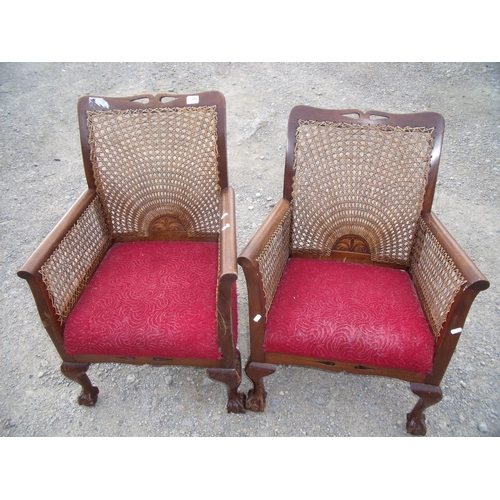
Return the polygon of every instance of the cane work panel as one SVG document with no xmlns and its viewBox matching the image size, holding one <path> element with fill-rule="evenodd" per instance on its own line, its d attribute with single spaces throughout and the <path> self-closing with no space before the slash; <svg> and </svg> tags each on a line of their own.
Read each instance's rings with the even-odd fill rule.
<svg viewBox="0 0 500 500">
<path fill-rule="evenodd" d="M 364 248 L 363 252 L 369 251 L 372 260 L 407 265 L 415 237 L 417 221 L 422 207 L 433 143 L 432 129 L 351 124 L 299 120 L 296 141 L 292 195 L 293 214 L 291 243 L 293 252 L 307 253 L 327 256 L 344 237 L 358 238 L 369 248 Z"/>
<path fill-rule="evenodd" d="M 87 113 L 91 159 L 98 193 L 102 200 L 114 237 L 124 235 L 146 237 L 151 224 L 153 232 L 163 224 L 169 225 L 172 219 L 191 236 L 217 235 L 219 228 L 219 196 L 220 192 L 218 172 L 217 115 L 215 106 L 199 107 L 96 111 Z"/>
</svg>

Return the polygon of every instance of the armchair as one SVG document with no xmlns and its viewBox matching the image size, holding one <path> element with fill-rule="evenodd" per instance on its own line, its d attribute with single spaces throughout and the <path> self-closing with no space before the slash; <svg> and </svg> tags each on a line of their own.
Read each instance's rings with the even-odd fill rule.
<svg viewBox="0 0 500 500">
<path fill-rule="evenodd" d="M 210 377 L 226 384 L 228 392 L 227 411 L 244 412 L 244 394 L 237 392 L 241 381 L 240 355 L 237 348 L 236 247 L 234 190 L 228 185 L 226 149 L 225 100 L 221 93 L 213 91 L 192 95 L 142 95 L 120 98 L 86 96 L 79 99 L 78 110 L 83 160 L 88 188 L 17 273 L 29 283 L 43 324 L 62 360 L 61 373 L 83 387 L 77 403 L 89 406 L 95 405 L 99 391 L 90 381 L 86 373 L 91 363 L 118 363 L 162 365 L 186 365 L 206 368 Z"/>
<path fill-rule="evenodd" d="M 237 260 L 245 273 L 249 299 L 250 355 L 245 371 L 254 384 L 245 401 L 248 410 L 264 411 L 266 395 L 263 378 L 273 373 L 279 365 L 296 365 L 338 372 L 391 377 L 410 382 L 410 388 L 419 398 L 414 408 L 407 416 L 407 433 L 426 435 L 425 409 L 442 399 L 440 384 L 461 334 L 467 314 L 476 295 L 490 286 L 486 279 L 431 211 L 437 176 L 444 128 L 444 119 L 438 113 L 392 114 L 377 111 L 329 110 L 299 106 L 292 110 L 289 119 L 283 198 L 277 203 Z"/>
</svg>

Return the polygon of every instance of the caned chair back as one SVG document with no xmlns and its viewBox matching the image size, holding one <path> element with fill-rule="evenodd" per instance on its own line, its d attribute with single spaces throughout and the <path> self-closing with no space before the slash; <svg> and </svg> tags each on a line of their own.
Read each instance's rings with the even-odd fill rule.
<svg viewBox="0 0 500 500">
<path fill-rule="evenodd" d="M 198 107 L 162 108 L 92 111 L 87 112 L 89 135 L 90 155 L 96 186 L 114 237 L 144 237 L 163 230 L 185 232 L 190 236 L 203 236 L 217 233 L 219 225 L 220 188 L 219 183 L 217 137 L 217 114 L 215 106 Z"/>
<path fill-rule="evenodd" d="M 358 112 L 358 119 L 348 117 L 338 111 L 323 119 L 294 118 L 290 125 L 294 127 L 293 159 L 288 167 L 291 171 L 291 184 L 290 197 L 292 204 L 291 253 L 327 256 L 333 251 L 348 251 L 369 254 L 372 261 L 383 262 L 407 266 L 415 240 L 418 221 L 423 209 L 435 145 L 436 132 L 442 133 L 441 122 L 436 122 L 439 129 L 413 125 L 394 124 L 395 120 L 388 115 L 370 119 Z M 310 113 L 315 108 L 305 108 Z M 405 123 L 400 114 L 399 121 Z"/>
</svg>

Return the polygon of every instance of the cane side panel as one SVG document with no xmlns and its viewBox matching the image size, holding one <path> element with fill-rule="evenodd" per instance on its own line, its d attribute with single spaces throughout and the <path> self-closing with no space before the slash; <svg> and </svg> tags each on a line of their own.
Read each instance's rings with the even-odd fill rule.
<svg viewBox="0 0 500 500">
<path fill-rule="evenodd" d="M 368 246 L 371 259 L 375 261 L 407 265 L 415 237 L 416 226 L 421 210 L 426 187 L 433 142 L 432 135 L 433 129 L 352 124 L 299 120 L 296 137 L 292 198 L 293 214 L 291 243 L 293 252 L 307 253 L 327 256 L 347 237 L 357 237 Z"/>
<path fill-rule="evenodd" d="M 57 315 L 61 324 L 63 324 L 78 300 L 100 262 L 111 245 L 111 236 L 106 223 L 102 207 L 98 198 L 96 197 L 78 219 L 41 268 L 40 272 Z"/>
<path fill-rule="evenodd" d="M 178 108 L 160 108 L 137 110 L 115 110 L 87 112 L 90 152 L 97 190 L 100 196 L 114 236 L 148 237 L 150 225 L 153 232 L 165 227 L 171 229 L 185 231 L 190 236 L 215 235 L 219 230 L 219 204 L 220 192 L 218 168 L 217 117 L 216 106 Z"/>
<path fill-rule="evenodd" d="M 429 323 L 435 336 L 439 337 L 441 328 L 446 319 L 455 298 L 461 287 L 466 281 L 444 249 L 422 219 L 420 219 L 414 248 L 411 260 L 410 271 L 413 281 Z"/>
<path fill-rule="evenodd" d="M 291 219 L 291 210 L 289 208 L 268 242 L 256 260 L 259 266 L 259 270 L 262 279 L 266 306 L 266 316 L 268 313 L 271 305 L 289 256 Z"/>
</svg>

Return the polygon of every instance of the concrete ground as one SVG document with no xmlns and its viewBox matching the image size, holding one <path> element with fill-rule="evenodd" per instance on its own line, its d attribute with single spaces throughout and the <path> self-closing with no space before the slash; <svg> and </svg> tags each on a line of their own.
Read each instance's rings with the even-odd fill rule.
<svg viewBox="0 0 500 500">
<path fill-rule="evenodd" d="M 1 226 L 0 436 L 406 436 L 405 416 L 417 400 L 405 382 L 390 379 L 330 373 L 295 367 L 280 367 L 267 381 L 268 405 L 265 413 L 226 414 L 225 387 L 208 379 L 205 369 L 117 365 L 92 365 L 88 376 L 100 389 L 98 404 L 92 409 L 75 404 L 80 387 L 61 376 L 59 358 L 42 325 L 27 284 L 16 276 L 16 271 L 86 187 L 81 161 L 76 106 L 78 98 L 86 94 L 114 96 L 167 92 L 192 93 L 216 88 L 226 95 L 230 181 L 237 194 L 238 251 L 241 251 L 281 194 L 288 114 L 294 105 L 303 104 L 327 108 L 352 108 L 403 113 L 431 110 L 441 113 L 447 122 L 434 211 L 491 282 L 491 288 L 478 296 L 442 385 L 444 400 L 427 411 L 428 436 L 500 437 L 500 346 L 497 334 L 500 315 L 499 285 L 500 205 L 498 194 L 500 185 L 499 116 L 500 65 L 496 63 L 139 63 L 4 63 L 0 65 L 0 152 Z M 240 269 L 239 282 L 240 349 L 244 360 L 249 356 L 245 279 Z M 245 377 L 241 387 L 247 391 L 251 385 Z"/>
</svg>

